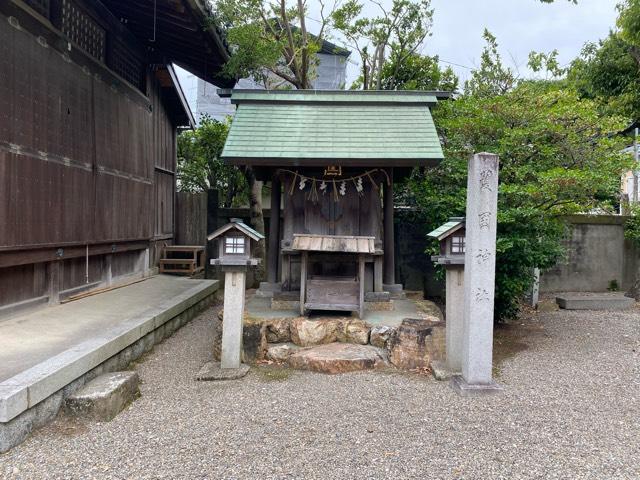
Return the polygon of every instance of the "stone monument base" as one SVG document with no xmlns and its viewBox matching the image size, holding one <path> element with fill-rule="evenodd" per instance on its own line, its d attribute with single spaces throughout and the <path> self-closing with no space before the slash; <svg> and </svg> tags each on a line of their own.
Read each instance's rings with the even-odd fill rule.
<svg viewBox="0 0 640 480">
<path fill-rule="evenodd" d="M 468 384 L 461 375 L 456 375 L 452 377 L 450 384 L 454 391 L 459 395 L 464 397 L 492 395 L 504 391 L 503 387 L 493 381 L 487 384 Z"/>
<path fill-rule="evenodd" d="M 405 296 L 402 284 L 383 284 L 383 290 L 384 292 L 388 292 L 391 298 L 404 298 Z"/>
<path fill-rule="evenodd" d="M 281 283 L 260 282 L 259 288 L 256 291 L 255 295 L 258 297 L 272 298 L 276 294 L 282 292 L 282 287 Z"/>
<path fill-rule="evenodd" d="M 220 363 L 211 361 L 203 365 L 196 376 L 196 380 L 201 381 L 230 380 L 242 378 L 248 373 L 250 367 L 245 364 L 241 364 L 239 368 L 221 368 Z"/>
</svg>

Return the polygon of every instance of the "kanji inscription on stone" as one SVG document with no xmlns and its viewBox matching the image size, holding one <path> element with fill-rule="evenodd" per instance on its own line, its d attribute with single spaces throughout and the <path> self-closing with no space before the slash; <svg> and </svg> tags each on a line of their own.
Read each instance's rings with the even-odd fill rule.
<svg viewBox="0 0 640 480">
<path fill-rule="evenodd" d="M 491 184 L 491 180 L 493 176 L 493 172 L 489 169 L 485 169 L 480 172 L 480 186 L 481 190 L 492 192 L 493 188 Z"/>
<path fill-rule="evenodd" d="M 491 212 L 482 212 L 478 214 L 479 222 L 479 226 L 481 230 L 488 230 L 490 227 L 491 216 Z"/>
</svg>

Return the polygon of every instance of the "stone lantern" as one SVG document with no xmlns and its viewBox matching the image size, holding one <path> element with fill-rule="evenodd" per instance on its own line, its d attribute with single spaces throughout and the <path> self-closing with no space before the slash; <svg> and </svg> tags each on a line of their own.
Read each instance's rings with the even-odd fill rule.
<svg viewBox="0 0 640 480">
<path fill-rule="evenodd" d="M 221 360 L 219 365 L 212 363 L 206 364 L 198 375 L 198 379 L 207 380 L 238 378 L 244 376 L 247 372 L 249 367 L 241 363 L 242 339 L 242 327 L 244 308 L 246 276 L 247 268 L 259 264 L 259 259 L 251 258 L 251 243 L 264 240 L 264 235 L 251 228 L 238 219 L 233 219 L 230 223 L 216 230 L 207 237 L 209 241 L 217 239 L 219 247 L 219 258 L 209 260 L 211 264 L 221 266 L 225 274 Z"/>
<path fill-rule="evenodd" d="M 460 372 L 462 366 L 463 332 L 464 269 L 466 245 L 465 217 L 453 217 L 446 223 L 427 235 L 440 241 L 440 255 L 432 256 L 432 260 L 444 266 L 446 271 L 446 347 L 447 367 L 454 372 Z"/>
</svg>

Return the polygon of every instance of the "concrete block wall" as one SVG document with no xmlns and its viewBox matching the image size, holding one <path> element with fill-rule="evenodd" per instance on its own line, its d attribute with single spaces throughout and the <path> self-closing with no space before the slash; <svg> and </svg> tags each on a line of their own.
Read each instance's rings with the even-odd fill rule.
<svg viewBox="0 0 640 480">
<path fill-rule="evenodd" d="M 553 268 L 541 274 L 540 285 L 540 292 L 583 291 L 604 292 L 609 288 L 612 282 L 616 282 L 620 290 L 627 290 L 633 283 L 638 264 L 639 249 L 624 237 L 624 225 L 626 217 L 615 215 L 599 215 L 595 216 L 578 215 L 567 217 L 570 226 L 570 233 L 565 242 L 568 255 Z"/>
</svg>

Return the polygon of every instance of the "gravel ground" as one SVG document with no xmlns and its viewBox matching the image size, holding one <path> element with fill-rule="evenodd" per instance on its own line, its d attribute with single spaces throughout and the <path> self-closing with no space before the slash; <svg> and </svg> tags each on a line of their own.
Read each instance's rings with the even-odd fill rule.
<svg viewBox="0 0 640 480">
<path fill-rule="evenodd" d="M 321 479 L 364 478 L 452 478 L 479 479 L 555 478 L 640 479 L 640 309 L 627 312 L 541 312 L 497 333 L 498 377 L 506 392 L 496 397 L 465 399 L 456 396 L 448 385 L 422 375 L 394 373 L 357 373 L 332 376 L 268 367 L 254 368 L 244 380 L 220 383 L 194 382 L 193 377 L 207 358 L 215 312 L 211 310 L 190 323 L 135 365 L 143 381 L 141 398 L 110 423 L 79 424 L 61 417 L 0 458 L 0 477 L 29 479 L 48 478 L 135 478 L 316 478 Z"/>
</svg>

